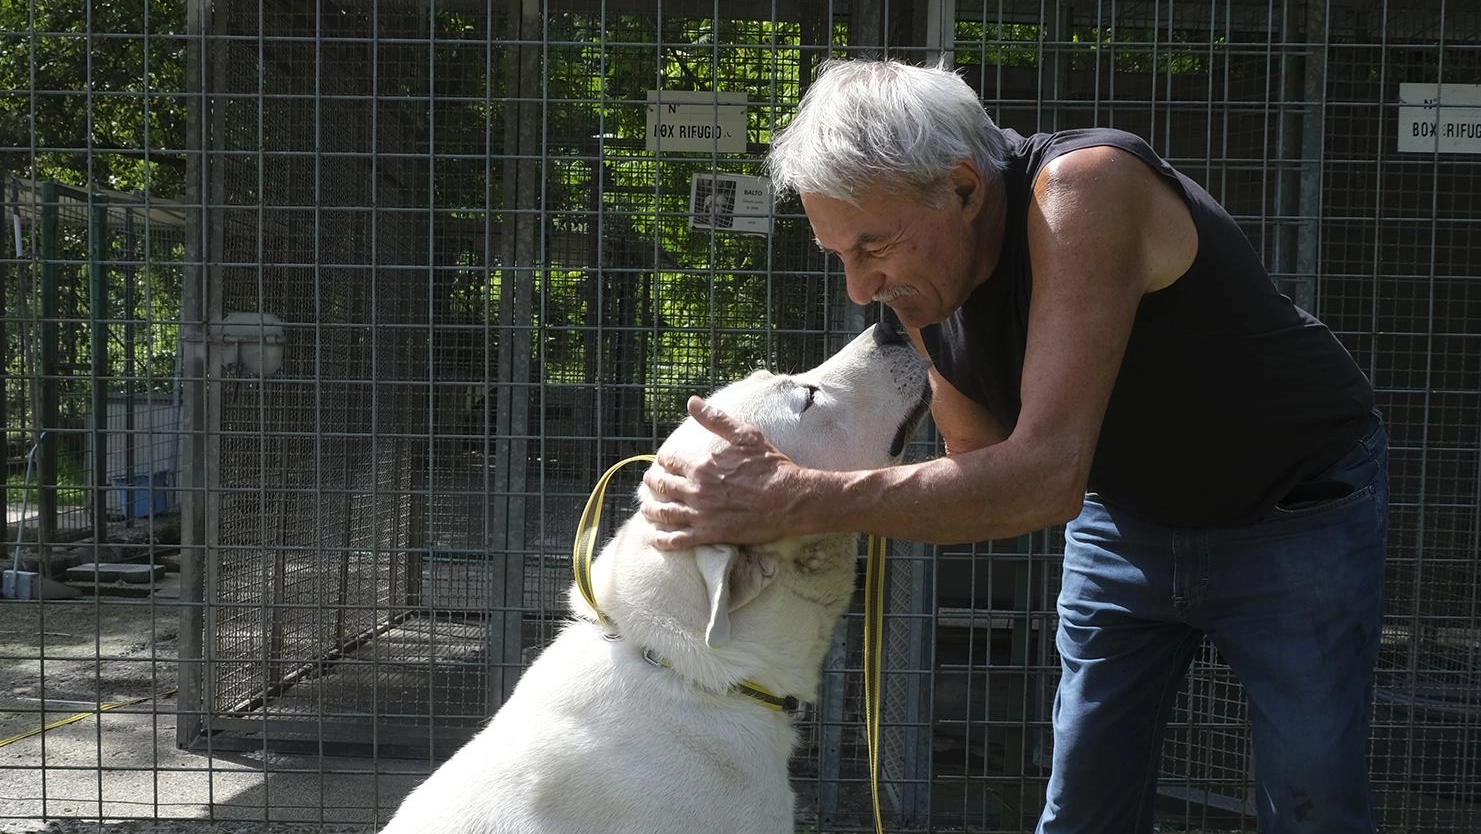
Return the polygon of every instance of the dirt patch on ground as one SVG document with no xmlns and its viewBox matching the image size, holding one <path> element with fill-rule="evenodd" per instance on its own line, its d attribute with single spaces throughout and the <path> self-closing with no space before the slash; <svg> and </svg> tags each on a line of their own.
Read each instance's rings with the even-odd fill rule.
<svg viewBox="0 0 1481 834">
<path fill-rule="evenodd" d="M 176 688 L 178 648 L 178 583 L 175 574 L 169 574 L 148 597 L 93 596 L 70 600 L 0 601 L 0 740 L 37 727 L 43 709 L 49 721 L 59 714 L 94 709 L 99 705 L 168 695 Z"/>
</svg>

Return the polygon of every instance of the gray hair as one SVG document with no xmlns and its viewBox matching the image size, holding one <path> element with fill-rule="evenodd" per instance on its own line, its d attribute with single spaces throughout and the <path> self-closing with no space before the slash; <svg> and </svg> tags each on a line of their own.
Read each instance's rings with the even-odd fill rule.
<svg viewBox="0 0 1481 834">
<path fill-rule="evenodd" d="M 856 204 L 856 198 L 869 190 L 910 188 L 934 203 L 946 196 L 945 184 L 953 167 L 962 160 L 971 160 L 984 178 L 992 178 L 1004 169 L 1008 144 L 964 79 L 942 66 L 918 67 L 891 60 L 829 60 L 824 62 L 789 124 L 773 138 L 766 165 L 777 195 L 814 193 Z"/>
</svg>

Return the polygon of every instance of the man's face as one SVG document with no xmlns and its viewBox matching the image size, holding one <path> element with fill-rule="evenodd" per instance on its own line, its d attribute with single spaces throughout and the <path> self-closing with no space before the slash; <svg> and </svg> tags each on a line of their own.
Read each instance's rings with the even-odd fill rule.
<svg viewBox="0 0 1481 834">
<path fill-rule="evenodd" d="M 916 328 L 940 322 L 957 309 L 986 274 L 979 249 L 979 232 L 976 221 L 982 201 L 949 197 L 936 207 L 919 197 L 872 193 L 858 200 L 858 205 L 817 194 L 803 193 L 801 199 L 819 246 L 839 257 L 844 268 L 848 295 L 858 305 L 880 300 L 892 308 L 905 326 Z"/>
</svg>

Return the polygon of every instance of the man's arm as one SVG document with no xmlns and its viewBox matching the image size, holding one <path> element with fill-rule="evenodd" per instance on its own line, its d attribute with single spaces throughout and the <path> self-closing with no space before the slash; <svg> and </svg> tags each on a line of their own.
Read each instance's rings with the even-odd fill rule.
<svg viewBox="0 0 1481 834">
<path fill-rule="evenodd" d="M 992 428 L 970 416 L 970 408 L 948 399 L 948 414 L 968 427 L 958 429 L 970 450 L 910 466 L 856 473 L 818 473 L 801 517 L 820 519 L 819 529 L 847 529 L 933 542 L 973 541 L 1017 535 L 1071 519 L 1080 509 L 1103 418 L 1142 295 L 1168 286 L 1189 269 L 1197 249 L 1196 230 L 1182 198 L 1149 167 L 1131 154 L 1108 146 L 1072 152 L 1053 161 L 1037 179 L 1027 221 L 1033 283 L 1019 416 L 1011 433 L 996 443 L 976 443 L 975 438 L 992 437 Z"/>
<path fill-rule="evenodd" d="M 963 394 L 932 367 L 929 372 L 932 393 L 931 402 L 932 420 L 944 443 L 946 455 L 951 455 L 971 451 L 995 444 L 1006 438 L 1008 433 L 988 409 Z M 919 329 L 906 327 L 905 330 L 921 355 L 929 360 Z"/>
<path fill-rule="evenodd" d="M 1080 508 L 1102 420 L 1142 294 L 1168 286 L 1186 271 L 1196 253 L 1196 230 L 1180 196 L 1134 155 L 1112 148 L 1086 148 L 1055 159 L 1037 179 L 1028 219 L 1029 250 L 1034 275 L 1019 417 L 1011 434 L 990 444 L 1002 432 L 970 416 L 969 409 L 948 400 L 942 413 L 966 450 L 922 463 L 858 472 L 827 472 L 799 468 L 771 449 L 759 434 L 704 405 L 690 414 L 733 444 L 704 463 L 664 462 L 672 474 L 650 471 L 649 486 L 674 504 L 644 502 L 644 514 L 665 532 L 659 546 L 682 547 L 709 541 L 749 542 L 791 534 L 847 530 L 936 543 L 973 541 L 1014 536 L 1073 518 Z M 698 492 L 723 497 L 697 507 Z"/>
</svg>

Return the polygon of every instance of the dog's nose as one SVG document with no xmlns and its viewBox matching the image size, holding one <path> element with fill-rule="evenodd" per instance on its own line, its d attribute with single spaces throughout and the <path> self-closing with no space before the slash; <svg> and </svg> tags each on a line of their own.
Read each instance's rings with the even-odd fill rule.
<svg viewBox="0 0 1481 834">
<path fill-rule="evenodd" d="M 874 339 L 877 345 L 882 346 L 906 343 L 907 339 L 895 314 L 888 306 L 884 306 L 880 321 L 876 325 L 874 331 Z"/>
</svg>

